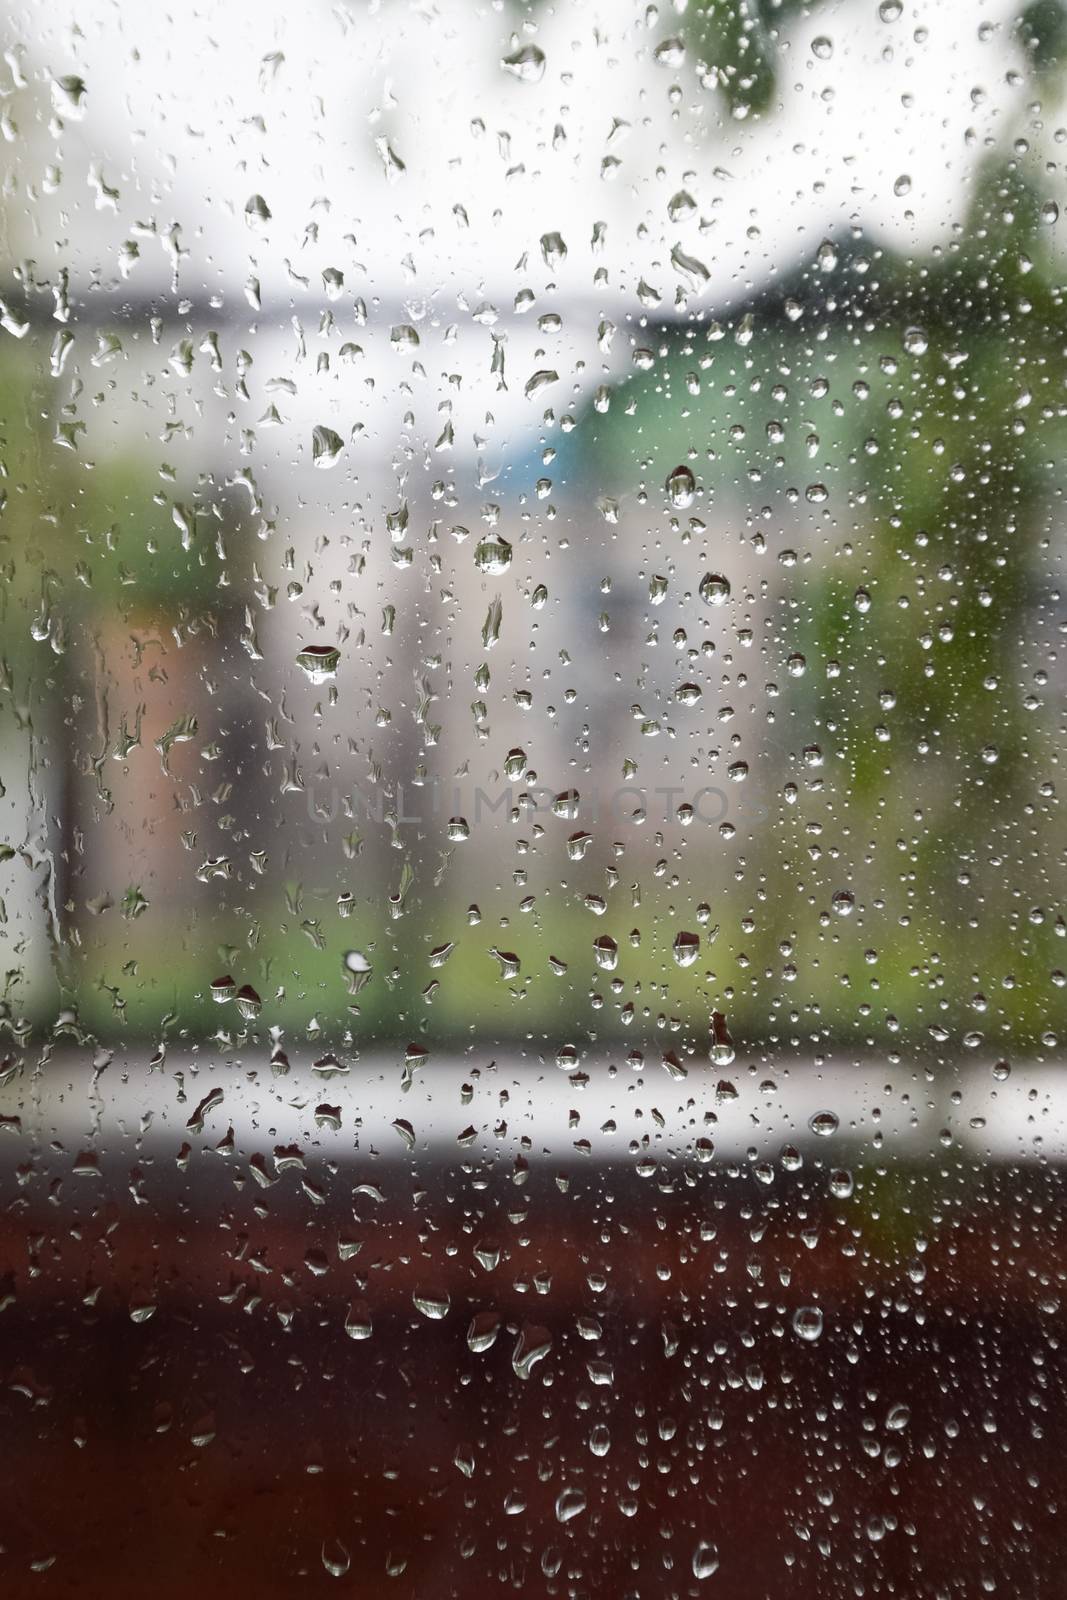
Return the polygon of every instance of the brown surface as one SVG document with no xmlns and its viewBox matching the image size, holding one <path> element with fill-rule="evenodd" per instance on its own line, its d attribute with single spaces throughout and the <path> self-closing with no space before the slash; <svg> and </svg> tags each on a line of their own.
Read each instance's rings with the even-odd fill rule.
<svg viewBox="0 0 1067 1600">
<path fill-rule="evenodd" d="M 464 1172 L 393 1167 L 331 1176 L 316 1207 L 291 1172 L 269 1191 L 239 1188 L 224 1161 L 181 1174 L 144 1164 L 134 1202 L 128 1162 L 93 1179 L 66 1178 L 53 1204 L 47 1160 L 20 1186 L 6 1173 L 0 1244 L 11 1298 L 0 1318 L 0 1546 L 5 1596 L 283 1596 L 316 1591 L 425 1600 L 490 1591 L 592 1597 L 719 1595 L 741 1600 L 816 1595 L 1065 1595 L 1060 1526 L 1067 1509 L 1058 1174 L 932 1170 L 917 1177 L 914 1206 L 888 1227 L 872 1176 L 864 1209 L 819 1197 L 812 1172 L 771 1193 L 713 1167 L 665 1192 L 626 1174 L 584 1167 L 562 1195 L 547 1164 L 520 1189 L 501 1171 L 479 1192 Z M 544 1325 L 554 1346 L 525 1382 L 510 1367 L 517 1327 Z M 506 1319 L 492 1351 L 472 1355 L 464 1338 L 473 1311 L 493 1308 Z M 817 1298 L 827 1316 L 823 1338 L 806 1346 L 791 1331 L 792 1310 Z M 353 1296 L 369 1302 L 376 1326 L 365 1343 L 344 1336 L 344 1314 Z M 693 1580 L 691 1554 L 702 1537 L 718 1544 L 722 1566 L 705 1584 Z M 561 1527 L 552 1507 L 564 1484 L 583 1488 L 587 1510 Z M 412 1306 L 412 1290 L 449 1292 L 446 1319 L 430 1322 Z M 352 1555 L 344 1578 L 325 1572 L 321 1546 L 340 1538 Z M 598 1421 L 611 1428 L 611 1453 L 594 1457 L 587 1436 Z M 486 1274 L 472 1250 L 495 1241 L 501 1264 Z M 379 1181 L 385 1205 L 352 1194 L 354 1182 Z M 579 1338 L 575 1319 L 596 1315 L 602 1341 Z M 362 1239 L 360 1255 L 339 1263 L 338 1237 Z M 902 1432 L 885 1426 L 896 1405 L 911 1410 Z M 592 1382 L 590 1361 L 611 1367 L 611 1386 Z M 131 1321 L 130 1306 L 155 1302 L 149 1321 Z M 562 1560 L 554 1578 L 541 1565 L 548 1549 Z M 467 1453 L 475 1463 L 470 1479 L 454 1463 Z M 526 1508 L 505 1514 L 509 1493 Z"/>
</svg>

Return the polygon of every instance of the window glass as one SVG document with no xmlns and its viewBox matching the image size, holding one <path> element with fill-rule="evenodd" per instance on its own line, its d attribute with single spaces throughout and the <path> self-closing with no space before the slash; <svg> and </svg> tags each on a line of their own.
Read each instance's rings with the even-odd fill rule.
<svg viewBox="0 0 1067 1600">
<path fill-rule="evenodd" d="M 348 1593 L 427 1600 L 511 1591 L 584 1600 L 1062 1594 L 1064 1010 L 1064 647 L 1066 11 L 1060 0 L 579 0 L 349 0 L 162 8 L 118 0 L 9 9 L 0 83 L 0 1420 L 5 1440 L 0 1581 L 11 1596 Z"/>
</svg>

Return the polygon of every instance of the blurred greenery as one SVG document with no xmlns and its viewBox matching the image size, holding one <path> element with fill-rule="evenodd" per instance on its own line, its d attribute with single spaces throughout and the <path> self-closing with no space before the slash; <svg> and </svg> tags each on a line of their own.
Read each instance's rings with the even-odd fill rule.
<svg viewBox="0 0 1067 1600">
<path fill-rule="evenodd" d="M 620 943 L 619 971 L 635 1004 L 631 1031 L 592 959 L 593 921 L 575 902 L 546 901 L 513 938 L 521 973 L 503 982 L 486 927 L 465 928 L 457 889 L 416 886 L 417 909 L 390 921 L 379 886 L 342 922 L 330 890 L 298 916 L 285 901 L 261 900 L 253 938 L 238 900 L 174 905 L 152 893 L 88 918 L 75 902 L 63 912 L 82 932 L 66 987 L 84 1025 L 106 1036 L 119 1023 L 135 1035 L 236 1027 L 232 1014 L 211 1001 L 209 982 L 233 961 L 266 999 L 262 1025 L 356 1043 L 430 1033 L 445 1042 L 515 1036 L 642 1047 L 705 1039 L 710 993 L 722 1000 L 742 1049 L 842 1040 L 857 1049 L 936 1048 L 951 1036 L 1032 1052 L 1063 1018 L 1062 991 L 1049 979 L 1063 951 L 1053 916 L 1026 917 L 1045 902 L 1046 866 L 1030 842 L 1040 782 L 1053 766 L 1049 716 L 1026 707 L 1024 660 L 1067 476 L 1067 314 L 1040 165 L 1009 133 L 984 162 L 950 244 L 922 259 L 853 234 L 833 243 L 834 262 L 809 260 L 723 326 L 702 319 L 650 328 L 646 343 L 666 353 L 623 385 L 605 416 L 591 407 L 579 420 L 581 505 L 606 492 L 625 504 L 649 469 L 659 479 L 688 452 L 707 494 L 707 521 L 729 521 L 760 499 L 773 509 L 766 563 L 780 563 L 792 541 L 798 601 L 770 643 L 769 673 L 788 687 L 790 714 L 767 724 L 759 779 L 768 789 L 769 818 L 746 831 L 754 878 L 773 887 L 773 907 L 746 936 L 736 931 L 752 891 L 727 887 L 713 912 L 723 931 L 690 972 L 674 967 L 675 894 L 657 881 L 644 894 L 641 944 Z M 0 522 L 7 711 L 37 691 L 46 739 L 61 745 L 97 626 L 145 622 L 230 632 L 252 574 L 247 524 L 205 484 L 158 480 L 143 459 L 119 454 L 86 466 L 77 434 L 65 438 L 41 387 L 42 345 L 38 333 L 3 346 L 0 428 L 7 496 Z M 710 0 L 679 19 L 689 53 L 713 73 L 731 105 L 769 110 L 775 91 L 775 31 L 800 5 Z M 1039 80 L 1055 73 L 1067 38 L 1062 5 L 1036 0 L 1017 22 Z M 838 920 L 826 913 L 831 885 L 844 881 L 879 914 L 877 949 L 864 916 Z M 339 957 L 350 946 L 368 953 L 376 974 L 349 1011 Z M 428 910 L 461 934 L 441 970 L 429 967 Z M 41 1025 L 54 1013 L 54 995 L 17 996 Z M 804 658 L 804 676 L 792 683 L 787 657 Z M 568 966 L 564 980 L 551 975 L 550 954 Z"/>
</svg>

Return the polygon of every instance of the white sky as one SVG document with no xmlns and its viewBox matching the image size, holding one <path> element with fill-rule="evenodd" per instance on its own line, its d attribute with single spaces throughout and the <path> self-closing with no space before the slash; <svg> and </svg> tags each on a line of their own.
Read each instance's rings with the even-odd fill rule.
<svg viewBox="0 0 1067 1600">
<path fill-rule="evenodd" d="M 174 8 L 123 0 L 55 0 L 9 28 L 32 82 L 77 72 L 88 85 L 83 120 L 53 141 L 40 129 L 41 155 L 64 167 L 61 187 L 41 211 L 43 245 L 67 222 L 63 262 L 78 273 L 115 273 L 118 248 L 135 221 L 178 222 L 190 257 L 181 274 L 184 289 L 235 292 L 252 269 L 268 291 L 289 295 L 285 259 L 318 290 L 322 268 L 338 266 L 358 293 L 454 302 L 488 295 L 506 307 L 520 282 L 541 290 L 550 276 L 570 295 L 599 300 L 592 269 L 606 266 L 611 294 L 630 299 L 641 276 L 671 300 L 679 278 L 668 257 L 675 243 L 702 259 L 712 274 L 705 295 L 721 305 L 858 219 L 869 230 L 926 248 L 962 213 L 961 194 L 986 137 L 1007 127 L 1024 91 L 1004 81 L 1018 59 L 1005 26 L 980 40 L 979 25 L 1012 18 L 1015 0 L 946 0 L 905 6 L 897 23 L 881 22 L 874 0 L 826 4 L 785 30 L 781 46 L 781 114 L 743 123 L 730 120 L 719 97 L 700 88 L 690 63 L 675 71 L 654 63 L 653 49 L 679 26 L 670 6 L 649 28 L 643 4 L 609 0 L 546 8 L 535 36 L 547 59 L 541 83 L 522 84 L 501 69 L 510 17 L 467 0 L 289 5 L 276 0 Z M 160 245 L 145 240 L 131 287 L 166 287 L 171 265 Z M 549 275 L 539 257 L 538 240 L 558 230 L 570 248 L 565 265 Z M 260 236 L 247 227 L 244 207 L 252 194 L 264 196 L 273 218 Z M 666 201 L 684 185 L 698 204 L 690 221 L 670 222 Z M 119 197 L 100 211 L 86 173 L 94 160 Z M 388 137 L 406 171 L 388 183 L 375 142 Z M 607 222 L 607 250 L 594 260 L 588 242 L 594 220 Z M 810 47 L 819 36 L 832 40 L 832 56 L 819 60 Z M 613 154 L 620 163 L 611 182 L 601 176 L 601 160 Z M 893 193 L 902 175 L 912 179 L 910 194 Z M 683 90 L 677 109 L 669 101 L 673 83 Z"/>
<path fill-rule="evenodd" d="M 180 290 L 254 321 L 243 286 L 258 277 L 266 309 L 256 348 L 257 380 L 291 360 L 294 308 L 314 335 L 328 267 L 344 273 L 344 289 L 333 309 L 344 336 L 361 344 L 360 360 L 290 399 L 286 419 L 345 430 L 369 393 L 398 432 L 406 409 L 410 356 L 390 349 L 392 324 L 418 324 L 437 404 L 453 403 L 457 455 L 480 456 L 487 410 L 507 452 L 535 433 L 547 403 L 562 412 L 628 363 L 639 334 L 626 320 L 669 312 L 679 294 L 720 314 L 857 224 L 870 239 L 928 251 L 964 215 L 968 182 L 988 140 L 1008 141 L 1025 122 L 1025 83 L 1009 28 L 1016 0 L 912 0 L 888 23 L 873 0 L 833 0 L 782 30 L 778 114 L 736 122 L 720 96 L 700 87 L 691 61 L 675 69 L 655 63 L 654 48 L 678 30 L 677 6 L 603 0 L 541 8 L 537 31 L 510 38 L 519 11 L 459 0 L 309 0 L 299 8 L 273 0 L 166 8 L 133 0 L 58 0 L 12 17 L 7 30 L 28 85 L 7 97 L 8 116 L 18 124 L 19 180 L 37 194 L 30 206 L 9 205 L 9 240 L 47 279 L 65 266 L 76 294 L 95 281 L 141 295 L 169 292 L 171 225 L 180 226 Z M 78 73 L 87 87 L 81 119 L 52 123 L 52 79 Z M 547 60 L 540 83 L 520 83 L 499 64 L 513 43 L 537 43 Z M 508 337 L 506 393 L 491 370 L 493 311 Z M 705 265 L 709 281 L 696 290 L 670 258 L 676 246 Z M 546 266 L 539 240 L 556 231 L 568 246 L 564 262 Z M 620 323 L 621 335 L 607 358 L 595 342 L 601 317 Z M 670 220 L 667 201 L 684 187 L 696 202 L 692 217 Z M 529 398 L 523 386 L 539 367 L 559 372 L 559 382 Z M 405 168 L 389 182 L 375 141 L 387 139 Z M 118 272 L 120 250 L 132 238 L 141 252 L 124 286 Z M 260 195 L 271 220 L 250 228 L 245 207 Z M 523 288 L 535 296 L 531 311 L 516 319 L 513 298 Z M 353 328 L 354 297 L 366 299 L 371 325 Z M 535 318 L 556 310 L 564 329 L 544 335 Z M 658 310 L 638 300 L 641 282 L 662 296 Z M 603 251 L 590 249 L 594 222 L 607 224 Z M 53 194 L 44 193 L 48 163 L 61 169 Z M 619 160 L 610 182 L 601 171 L 605 157 Z"/>
</svg>

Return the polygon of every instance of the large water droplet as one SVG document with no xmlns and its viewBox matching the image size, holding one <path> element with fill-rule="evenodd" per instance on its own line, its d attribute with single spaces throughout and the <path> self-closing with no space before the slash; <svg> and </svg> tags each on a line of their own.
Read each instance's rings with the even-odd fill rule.
<svg viewBox="0 0 1067 1600">
<path fill-rule="evenodd" d="M 704 1580 L 714 1575 L 719 1567 L 719 1555 L 717 1546 L 713 1543 L 706 1541 L 700 1541 L 695 1548 L 692 1558 L 692 1570 L 694 1577 L 700 1580 Z"/>
<path fill-rule="evenodd" d="M 792 1320 L 793 1329 L 798 1338 L 806 1342 L 816 1342 L 821 1336 L 823 1329 L 823 1314 L 820 1308 L 813 1306 L 806 1306 L 798 1309 L 794 1314 Z"/>
<path fill-rule="evenodd" d="M 555 1502 L 555 1513 L 559 1523 L 566 1523 L 579 1515 L 585 1510 L 587 1502 L 586 1495 L 582 1490 L 572 1487 L 562 1489 Z"/>
<path fill-rule="evenodd" d="M 718 573 L 706 573 L 700 581 L 699 590 L 701 599 L 707 604 L 713 606 L 722 606 L 731 596 L 731 587 L 728 579 Z"/>
<path fill-rule="evenodd" d="M 522 82 L 530 84 L 539 82 L 544 75 L 546 60 L 544 52 L 535 44 L 526 44 L 500 59 L 502 68 Z"/>
<path fill-rule="evenodd" d="M 296 661 L 313 684 L 320 685 L 335 676 L 341 653 L 336 647 L 321 645 L 312 645 L 304 648 L 297 654 Z"/>
<path fill-rule="evenodd" d="M 691 470 L 683 464 L 676 467 L 667 478 L 665 487 L 670 504 L 676 509 L 685 509 L 692 504 L 695 491 L 695 479 Z"/>
<path fill-rule="evenodd" d="M 725 1015 L 719 1011 L 713 1011 L 711 1020 L 712 1034 L 710 1057 L 713 1064 L 720 1066 L 730 1065 L 735 1057 L 734 1043 L 729 1032 Z"/>
<path fill-rule="evenodd" d="M 809 1120 L 809 1127 L 812 1133 L 820 1137 L 829 1137 L 836 1133 L 839 1127 L 839 1118 L 833 1111 L 823 1110 L 813 1114 Z"/>
<path fill-rule="evenodd" d="M 331 1576 L 342 1577 L 350 1570 L 350 1554 L 347 1548 L 338 1540 L 329 1540 L 323 1542 L 321 1550 L 321 1557 L 324 1568 Z"/>
<path fill-rule="evenodd" d="M 479 570 L 490 575 L 499 575 L 507 571 L 512 559 L 512 547 L 503 537 L 496 536 L 480 541 L 475 550 L 475 563 Z"/>
<path fill-rule="evenodd" d="M 320 469 L 328 469 L 336 463 L 344 447 L 344 442 L 334 430 L 324 425 L 316 425 L 313 430 L 312 439 L 312 456 L 314 465 Z"/>
</svg>

